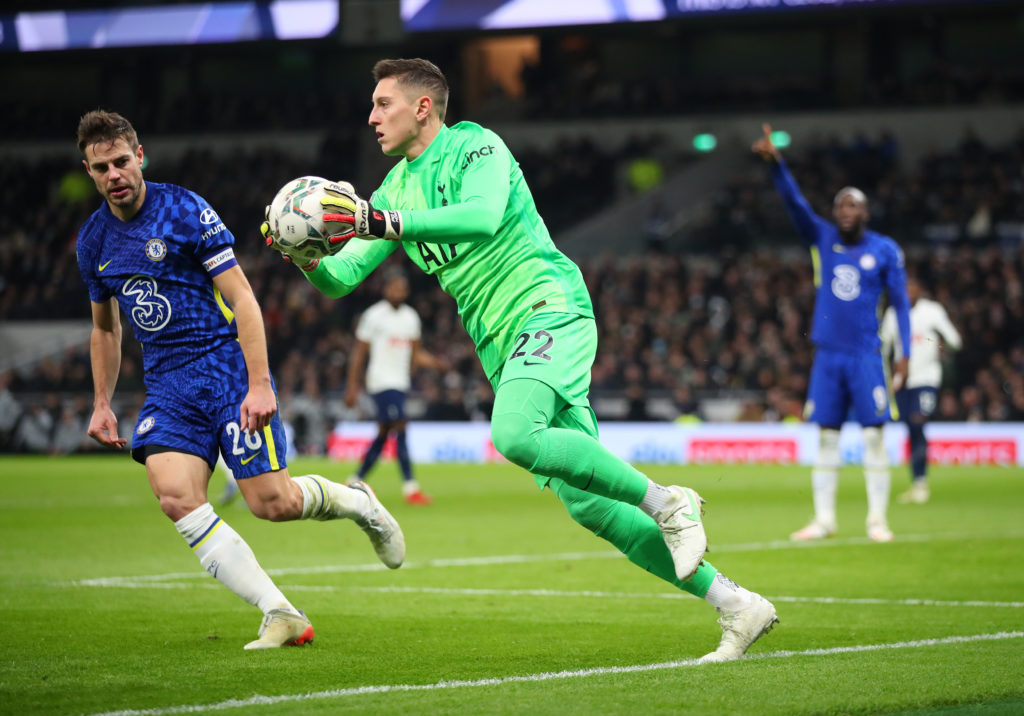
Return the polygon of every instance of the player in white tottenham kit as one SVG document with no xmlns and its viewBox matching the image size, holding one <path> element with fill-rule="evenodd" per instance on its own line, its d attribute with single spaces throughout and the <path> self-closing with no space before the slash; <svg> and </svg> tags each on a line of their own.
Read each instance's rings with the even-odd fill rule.
<svg viewBox="0 0 1024 716">
<path fill-rule="evenodd" d="M 349 365 L 348 384 L 345 399 L 346 406 L 353 407 L 358 399 L 364 366 L 369 355 L 369 363 L 366 373 L 366 390 L 374 400 L 377 410 L 378 434 L 369 447 L 356 474 L 350 478 L 350 483 L 364 480 L 380 456 L 389 433 L 395 434 L 397 458 L 403 475 L 403 495 L 409 504 L 422 505 L 431 504 L 431 498 L 423 493 L 413 476 L 407 443 L 405 401 L 411 385 L 411 368 L 412 364 L 444 371 L 445 364 L 421 347 L 421 322 L 416 310 L 404 303 L 410 290 L 406 278 L 400 274 L 393 274 L 386 279 L 383 294 L 384 298 L 367 309 L 359 320 L 356 331 L 356 345 Z"/>
<path fill-rule="evenodd" d="M 942 369 L 940 358 L 940 340 L 953 350 L 958 350 L 962 344 L 961 338 L 941 304 L 922 296 L 922 286 L 916 278 L 910 277 L 907 283 L 908 295 L 912 305 L 910 316 L 912 346 L 908 375 L 905 385 L 894 385 L 900 418 L 907 424 L 910 442 L 910 459 L 913 479 L 910 489 L 900 496 L 900 502 L 923 504 L 931 497 L 927 481 L 927 444 L 923 427 L 936 408 L 938 390 L 941 385 Z M 880 333 L 883 344 L 883 355 L 893 354 L 896 359 L 903 355 L 894 312 L 891 306 L 884 315 Z"/>
</svg>

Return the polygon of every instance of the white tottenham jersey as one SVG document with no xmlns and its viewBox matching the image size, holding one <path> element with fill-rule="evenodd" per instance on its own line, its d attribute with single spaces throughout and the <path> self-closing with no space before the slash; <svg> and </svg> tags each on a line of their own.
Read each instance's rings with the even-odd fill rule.
<svg viewBox="0 0 1024 716">
<path fill-rule="evenodd" d="M 951 322 L 944 308 L 938 303 L 929 299 L 921 298 L 911 307 L 910 316 L 911 337 L 912 343 L 909 361 L 909 371 L 906 388 L 931 387 L 938 388 L 941 384 L 940 337 L 954 350 L 961 348 L 961 337 Z M 892 350 L 898 358 L 903 355 L 898 332 L 896 317 L 893 308 L 889 306 L 883 318 L 880 334 L 883 344 L 883 351 L 886 355 Z"/>
<path fill-rule="evenodd" d="M 396 309 L 385 300 L 381 300 L 366 310 L 359 321 L 356 332 L 356 338 L 369 344 L 369 360 L 366 378 L 366 391 L 372 395 L 387 390 L 409 391 L 410 386 L 410 373 L 413 343 L 421 338 L 421 324 L 419 316 L 413 308 L 403 304 Z"/>
</svg>

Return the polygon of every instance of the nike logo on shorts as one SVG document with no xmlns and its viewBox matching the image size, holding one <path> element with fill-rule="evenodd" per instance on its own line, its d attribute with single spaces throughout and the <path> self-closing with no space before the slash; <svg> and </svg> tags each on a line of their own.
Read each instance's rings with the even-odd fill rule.
<svg viewBox="0 0 1024 716">
<path fill-rule="evenodd" d="M 259 453 L 256 453 L 246 458 L 243 458 L 240 462 L 243 466 L 247 464 L 252 461 L 255 457 L 257 457 Z"/>
<path fill-rule="evenodd" d="M 107 266 L 112 262 L 112 259 L 104 263 L 99 264 L 98 267 L 99 272 L 100 272 L 104 271 Z"/>
</svg>

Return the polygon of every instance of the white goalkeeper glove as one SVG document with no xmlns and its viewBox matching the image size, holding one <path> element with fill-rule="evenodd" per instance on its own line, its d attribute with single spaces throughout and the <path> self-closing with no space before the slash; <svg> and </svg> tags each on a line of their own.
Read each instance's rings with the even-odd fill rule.
<svg viewBox="0 0 1024 716">
<path fill-rule="evenodd" d="M 327 196 L 321 199 L 321 204 L 325 210 L 322 219 L 331 234 L 330 243 L 338 243 L 354 238 L 374 238 L 390 240 L 400 240 L 402 233 L 402 223 L 399 211 L 374 209 L 368 201 L 360 197 L 352 185 L 347 182 L 334 182 L 326 184 L 323 188 Z"/>
</svg>

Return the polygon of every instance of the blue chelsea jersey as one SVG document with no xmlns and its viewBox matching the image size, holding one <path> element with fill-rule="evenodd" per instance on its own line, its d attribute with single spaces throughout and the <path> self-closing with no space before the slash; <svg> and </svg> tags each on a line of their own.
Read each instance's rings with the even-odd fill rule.
<svg viewBox="0 0 1024 716">
<path fill-rule="evenodd" d="M 883 290 L 896 313 L 902 345 L 910 346 L 909 300 L 907 294 L 903 252 L 893 239 L 868 229 L 864 230 L 861 242 L 854 244 L 844 244 L 836 226 L 814 214 L 783 162 L 779 161 L 773 168 L 773 177 L 790 216 L 805 241 L 809 244 L 814 260 L 816 295 L 811 338 L 817 347 L 853 354 L 879 351 L 879 309 Z"/>
<path fill-rule="evenodd" d="M 91 300 L 100 304 L 115 296 L 143 348 L 145 372 L 160 373 L 180 368 L 238 338 L 232 311 L 213 284 L 213 277 L 237 264 L 233 251 L 234 237 L 207 202 L 198 195 L 177 185 L 146 182 L 146 197 L 137 215 L 125 222 L 113 215 L 106 202 L 89 218 L 78 233 L 77 252 L 79 267 Z"/>
</svg>

